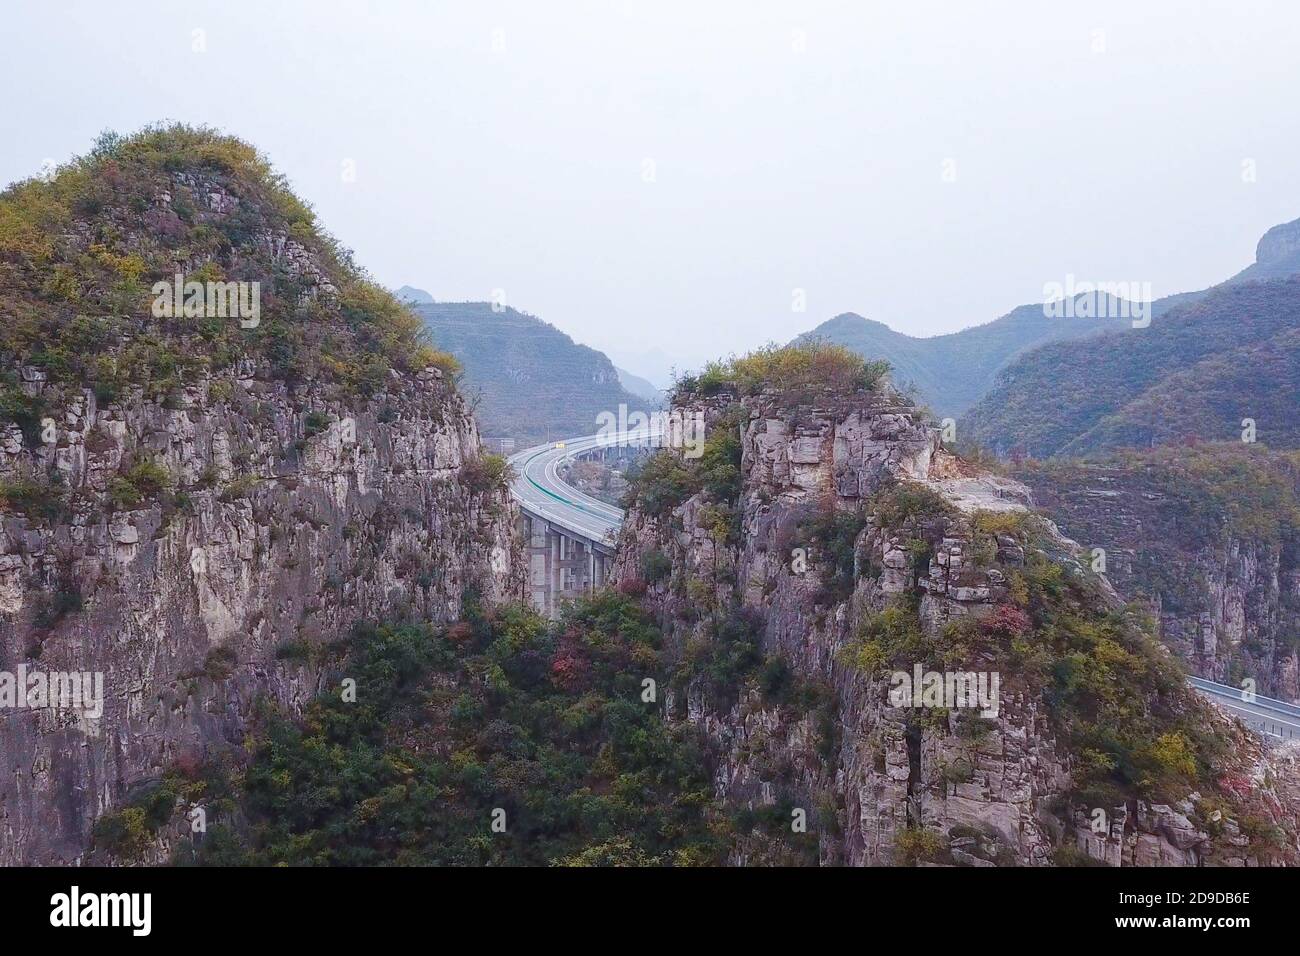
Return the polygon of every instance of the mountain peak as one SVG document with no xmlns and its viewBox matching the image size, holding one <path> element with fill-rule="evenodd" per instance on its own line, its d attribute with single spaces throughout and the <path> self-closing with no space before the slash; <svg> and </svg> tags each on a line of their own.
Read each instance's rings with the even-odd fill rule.
<svg viewBox="0 0 1300 956">
<path fill-rule="evenodd" d="M 831 332 L 855 330 L 863 327 L 881 329 L 900 335 L 884 323 L 876 320 L 869 319 L 855 312 L 843 312 L 827 320 L 813 330 L 814 334 L 821 332 Z"/>
<path fill-rule="evenodd" d="M 464 385 L 482 392 L 475 412 L 483 434 L 489 440 L 513 438 L 522 446 L 596 431 L 602 411 L 617 412 L 621 404 L 636 409 L 659 405 L 659 398 L 647 399 L 627 391 L 615 366 L 604 353 L 574 342 L 569 335 L 534 315 L 484 302 L 414 304 L 411 310 L 425 322 L 435 342 L 464 364 Z"/>
<path fill-rule="evenodd" d="M 1272 226 L 1257 242 L 1255 261 L 1230 279 L 1227 283 L 1285 278 L 1300 273 L 1300 219 Z"/>
<path fill-rule="evenodd" d="M 424 346 L 423 326 L 387 292 L 370 282 L 264 157 L 248 143 L 206 128 L 176 124 L 149 127 L 132 136 L 104 133 L 88 155 L 63 165 L 49 181 L 27 180 L 0 193 L 0 260 L 6 263 L 0 310 L 0 355 L 13 367 L 30 366 L 50 382 L 73 390 L 90 387 L 106 402 L 136 386 L 173 399 L 202 376 L 248 359 L 264 362 L 273 378 L 349 393 L 372 391 L 387 381 L 389 369 L 414 372 L 447 358 Z"/>
<path fill-rule="evenodd" d="M 435 301 L 432 295 L 426 290 L 408 285 L 403 285 L 392 293 L 398 300 L 405 303 L 418 304 L 433 304 Z"/>
<path fill-rule="evenodd" d="M 1262 264 L 1269 264 L 1284 260 L 1290 260 L 1300 255 L 1300 219 L 1274 226 L 1265 233 L 1258 242 L 1256 252 L 1256 262 Z"/>
</svg>

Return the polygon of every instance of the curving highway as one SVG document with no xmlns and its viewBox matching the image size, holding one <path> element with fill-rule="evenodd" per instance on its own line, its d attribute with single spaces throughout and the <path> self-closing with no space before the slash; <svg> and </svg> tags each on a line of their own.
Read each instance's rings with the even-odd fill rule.
<svg viewBox="0 0 1300 956">
<path fill-rule="evenodd" d="M 1190 685 L 1228 713 L 1267 737 L 1279 740 L 1300 740 L 1300 706 L 1282 701 L 1258 696 L 1247 703 L 1241 689 L 1200 678 L 1192 677 L 1188 679 Z"/>
<path fill-rule="evenodd" d="M 633 442 L 649 437 L 649 432 L 642 431 L 610 435 L 591 435 L 532 447 L 509 457 L 516 474 L 510 489 L 524 510 L 592 543 L 594 547 L 610 554 L 624 515 L 623 511 L 579 491 L 561 480 L 557 470 L 563 461 L 595 448 Z M 1192 676 L 1188 681 L 1192 687 L 1228 713 L 1271 740 L 1300 740 L 1300 705 L 1258 696 L 1247 703 L 1241 689 Z"/>
<path fill-rule="evenodd" d="M 584 436 L 532 447 L 510 457 L 509 461 L 515 473 L 511 486 L 511 492 L 525 510 L 594 543 L 611 548 L 624 516 L 623 510 L 578 491 L 558 477 L 558 466 L 565 460 L 596 448 L 634 442 L 648 437 L 648 432 L 628 432 L 616 434 Z"/>
</svg>

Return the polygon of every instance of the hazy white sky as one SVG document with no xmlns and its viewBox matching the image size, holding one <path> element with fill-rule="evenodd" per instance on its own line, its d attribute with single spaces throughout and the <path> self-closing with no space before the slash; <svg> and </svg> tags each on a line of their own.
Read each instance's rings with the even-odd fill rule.
<svg viewBox="0 0 1300 956">
<path fill-rule="evenodd" d="M 1206 285 L 1249 264 L 1257 237 L 1272 224 L 1300 217 L 1300 2 L 1192 1 L 785 3 L 655 0 L 646 3 L 502 2 L 12 2 L 0 17 L 4 54 L 0 61 L 0 182 L 37 174 L 43 160 L 84 152 L 104 127 L 126 132 L 163 118 L 215 125 L 260 146 L 381 283 L 421 285 L 439 299 L 488 299 L 494 290 L 588 344 L 620 354 L 654 346 L 684 363 L 791 337 L 842 311 L 855 311 L 920 336 L 989 321 L 1071 273 L 1082 279 L 1151 281 L 1156 296 Z M 793 311 L 794 289 L 805 290 L 806 312 Z M 1248 159 L 1257 181 L 1242 181 Z"/>
</svg>

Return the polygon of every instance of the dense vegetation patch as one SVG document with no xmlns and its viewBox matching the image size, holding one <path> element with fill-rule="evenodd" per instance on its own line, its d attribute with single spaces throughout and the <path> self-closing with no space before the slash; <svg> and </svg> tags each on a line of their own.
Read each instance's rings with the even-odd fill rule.
<svg viewBox="0 0 1300 956">
<path fill-rule="evenodd" d="M 1033 457 L 1070 456 L 1157 445 L 1238 440 L 1246 417 L 1257 423 L 1259 440 L 1275 447 L 1300 448 L 1300 421 L 1294 411 L 1300 404 L 1300 277 L 1219 286 L 1193 304 L 1177 306 L 1145 328 L 1130 328 L 1068 343 L 1053 343 L 1024 353 L 1004 367 L 992 389 L 963 417 L 963 435 L 1004 454 L 1018 451 Z"/>
<path fill-rule="evenodd" d="M 815 603 L 829 605 L 847 600 L 853 591 L 858 573 L 857 539 L 869 520 L 864 510 L 844 511 L 835 509 L 830 502 L 822 502 L 792 513 L 792 521 L 780 532 L 776 545 L 782 556 L 793 555 L 796 549 L 802 550 L 807 567 L 818 574 L 822 586 Z"/>
<path fill-rule="evenodd" d="M 1202 549 L 1226 549 L 1234 541 L 1247 548 L 1278 549 L 1282 569 L 1300 567 L 1300 454 L 1237 442 L 1129 452 L 1097 462 L 1057 461 L 1022 466 L 1015 474 L 1034 488 L 1036 496 L 1069 536 L 1092 545 L 1133 555 L 1129 563 L 1109 569 L 1117 585 L 1128 595 L 1157 598 L 1166 614 L 1191 615 L 1208 608 L 1208 591 L 1196 564 Z M 1283 639 L 1295 631 L 1282 620 L 1278 632 Z M 1109 497 L 1094 497 L 1093 489 L 1108 490 Z"/>
<path fill-rule="evenodd" d="M 803 676 L 793 670 L 779 652 L 765 654 L 761 647 L 762 617 L 752 609 L 732 603 L 701 622 L 701 626 L 674 661 L 672 681 L 677 719 L 688 720 L 687 702 L 704 707 L 712 714 L 723 715 L 737 707 L 743 712 L 759 707 L 778 716 L 776 725 L 785 729 L 774 736 L 761 732 L 747 736 L 746 755 L 751 765 L 772 788 L 772 801 L 736 799 L 723 808 L 729 845 L 746 855 L 749 861 L 775 865 L 818 865 L 821 836 L 834 836 L 839 826 L 834 799 L 808 792 L 799 781 L 799 749 L 808 748 L 802 758 L 832 762 L 841 744 L 837 697 L 828 682 Z M 806 830 L 791 827 L 795 809 L 805 816 Z M 791 748 L 789 735 L 798 733 L 800 743 Z"/>
<path fill-rule="evenodd" d="M 347 641 L 311 650 L 285 647 L 280 660 L 325 664 L 329 688 L 295 721 L 264 702 L 245 746 L 202 762 L 186 759 L 132 793 L 124 806 L 102 816 L 95 826 L 95 846 L 123 862 L 142 862 L 165 828 L 173 832 L 201 808 L 207 831 L 181 841 L 172 862 L 213 865 L 718 865 L 740 841 L 772 863 L 816 864 L 820 831 L 834 824 L 834 809 L 796 801 L 814 816 L 808 832 L 792 832 L 790 793 L 769 807 L 726 806 L 715 800 L 702 733 L 684 717 L 688 689 L 724 711 L 742 698 L 783 712 L 786 722 L 809 720 L 815 749 L 827 759 L 839 745 L 834 695 L 828 686 L 799 677 L 781 658 L 760 653 L 760 620 L 738 609 L 720 617 L 684 652 L 666 652 L 658 628 L 633 600 L 612 590 L 570 604 L 560 621 L 549 624 L 522 606 L 469 610 L 463 620 L 443 629 L 412 625 L 359 627 Z M 349 703 L 340 690 L 345 679 L 356 680 L 355 700 Z M 772 764 L 772 777 L 785 781 L 793 770 Z M 663 712 L 669 688 L 678 704 L 673 714 Z"/>
<path fill-rule="evenodd" d="M 117 401 L 128 387 L 139 386 L 156 401 L 174 401 L 179 389 L 202 374 L 228 367 L 244 356 L 265 357 L 276 377 L 342 394 L 368 393 L 384 386 L 390 369 L 415 370 L 434 363 L 454 372 L 454 360 L 428 346 L 422 323 L 353 264 L 350 254 L 320 228 L 312 212 L 252 146 L 206 129 L 176 125 L 151 127 L 130 138 L 105 132 L 88 155 L 61 166 L 49 181 L 27 180 L 0 192 L 0 364 L 11 371 L 0 383 L 0 421 L 18 423 L 30 443 L 45 407 L 22 391 L 13 371 L 30 365 L 55 386 L 92 387 L 101 403 Z M 244 329 L 236 318 L 197 316 L 154 317 L 154 282 L 173 282 L 179 271 L 187 281 L 260 283 L 260 323 Z"/>
<path fill-rule="evenodd" d="M 869 502 L 868 509 L 876 518 L 881 527 L 893 529 L 900 528 L 910 520 L 948 516 L 954 513 L 954 507 L 941 493 L 925 485 L 910 481 L 900 481 L 891 484 L 877 492 Z"/>
<path fill-rule="evenodd" d="M 722 849 L 710 818 L 711 785 L 693 728 L 664 722 L 662 695 L 668 676 L 660 660 L 660 633 L 632 600 L 611 591 L 574 604 L 554 626 L 517 605 L 483 613 L 475 609 L 451 627 L 385 626 L 358 629 L 322 693 L 299 722 L 267 710 L 246 766 L 210 784 L 207 767 L 185 779 L 186 800 L 208 806 L 208 835 L 179 854 L 181 862 L 270 864 L 447 864 L 686 865 L 719 862 Z M 160 812 L 128 807 L 100 823 L 104 846 L 140 847 Z M 356 681 L 356 702 L 346 702 L 339 688 L 346 677 Z M 646 678 L 658 681 L 656 700 L 644 700 Z M 493 819 L 504 820 L 504 832 L 493 831 Z"/>
<path fill-rule="evenodd" d="M 485 494 L 505 490 L 513 476 L 513 471 L 506 458 L 500 455 L 485 452 L 466 462 L 462 468 L 461 479 L 463 486 L 472 493 Z"/>
<path fill-rule="evenodd" d="M 828 391 L 839 395 L 872 390 L 889 370 L 888 362 L 870 361 L 840 345 L 814 341 L 784 346 L 769 345 L 744 356 L 712 361 L 697 375 L 683 377 L 675 384 L 678 396 L 690 394 L 710 396 L 730 389 L 741 396 L 753 395 L 768 389 L 780 394 L 788 401 L 796 401 L 811 391 Z"/>
<path fill-rule="evenodd" d="M 1125 611 L 1103 612 L 1095 579 L 1070 573 L 1036 545 L 1037 530 L 1031 519 L 999 513 L 979 513 L 969 522 L 969 553 L 986 567 L 997 566 L 1007 581 L 1008 602 L 980 621 L 963 617 L 933 635 L 920 623 L 917 595 L 909 594 L 861 622 L 854 640 L 841 651 L 841 660 L 871 675 L 910 669 L 917 663 L 937 670 L 996 671 L 1002 674 L 1004 696 L 1009 684 L 1045 698 L 1053 727 L 1065 750 L 1081 756 L 1073 785 L 1073 798 L 1087 806 L 1111 807 L 1137 797 L 1158 802 L 1182 799 L 1195 788 L 1207 793 L 1217 787 L 1212 768 L 1223 758 L 1223 743 L 1205 726 L 1178 664 L 1148 632 L 1149 622 Z M 998 538 L 1014 536 L 1027 554 L 1023 563 L 999 559 Z"/>
<path fill-rule="evenodd" d="M 703 493 L 708 500 L 727 509 L 723 523 L 732 520 L 741 491 L 741 422 L 747 419 L 742 408 L 737 405 L 708 426 L 701 455 L 696 459 L 687 458 L 677 449 L 661 449 L 637 467 L 630 469 L 627 478 L 629 486 L 622 502 L 624 508 L 636 507 L 644 513 L 662 519 L 695 494 Z"/>
<path fill-rule="evenodd" d="M 0 510 L 15 512 L 37 521 L 52 522 L 64 515 L 67 487 L 50 479 L 41 480 L 28 477 L 19 477 L 10 479 L 0 479 Z"/>
<path fill-rule="evenodd" d="M 1191 546 L 1222 543 L 1230 536 L 1276 543 L 1300 529 L 1300 452 L 1273 451 L 1259 445 L 1233 442 L 1122 452 L 1111 457 L 1090 461 L 1056 460 L 1022 465 L 1018 474 L 1034 484 L 1041 484 L 1057 499 L 1100 480 L 1158 503 L 1152 507 L 1165 527 L 1161 534 L 1176 533 L 1179 539 Z M 1064 515 L 1075 516 L 1074 510 L 1062 511 Z"/>
<path fill-rule="evenodd" d="M 1144 470 L 1162 495 L 1178 503 L 1180 521 L 1189 524 L 1203 541 L 1221 539 L 1224 533 L 1278 544 L 1284 536 L 1300 531 L 1300 452 L 1269 452 L 1259 447 L 1237 442 L 1210 446 L 1157 449 L 1145 454 L 1127 453 L 1118 459 L 1122 468 Z"/>
</svg>

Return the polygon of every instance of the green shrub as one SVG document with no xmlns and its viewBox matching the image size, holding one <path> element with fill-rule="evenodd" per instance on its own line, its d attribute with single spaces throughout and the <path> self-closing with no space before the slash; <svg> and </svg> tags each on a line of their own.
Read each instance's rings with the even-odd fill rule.
<svg viewBox="0 0 1300 956">
<path fill-rule="evenodd" d="M 889 370 L 888 362 L 869 362 L 850 349 L 831 343 L 811 342 L 784 346 L 769 345 L 739 358 L 733 356 L 723 361 L 709 362 L 697 376 L 683 378 L 677 385 L 681 394 L 694 392 L 707 397 L 730 388 L 742 396 L 755 394 L 769 388 L 778 392 L 800 397 L 809 389 L 832 391 L 838 395 L 872 390 Z"/>
<path fill-rule="evenodd" d="M 996 511 L 980 509 L 972 517 L 972 528 L 976 533 L 986 535 L 1006 535 L 1023 538 L 1034 519 L 1029 511 Z"/>
<path fill-rule="evenodd" d="M 243 475 L 228 482 L 219 494 L 219 500 L 225 503 L 229 503 L 247 498 L 251 494 L 258 484 L 258 478 L 253 475 Z"/>
<path fill-rule="evenodd" d="M 329 415 L 325 413 L 317 411 L 312 411 L 305 416 L 304 423 L 304 433 L 306 437 L 310 438 L 325 431 L 329 426 L 331 420 Z"/>
<path fill-rule="evenodd" d="M 215 682 L 220 682 L 229 678 L 234 672 L 237 661 L 237 656 L 235 650 L 227 645 L 212 649 L 205 657 L 203 668 L 203 674 Z"/>
<path fill-rule="evenodd" d="M 301 662 L 309 661 L 312 657 L 312 645 L 304 640 L 289 640 L 278 645 L 275 652 L 275 656 L 277 660 Z"/>
<path fill-rule="evenodd" d="M 897 833 L 895 845 L 896 860 L 900 865 L 913 866 L 921 862 L 933 862 L 944 852 L 945 846 L 942 836 L 934 831 L 920 828 L 909 828 Z"/>
<path fill-rule="evenodd" d="M 1143 780 L 1147 787 L 1153 791 L 1178 792 L 1195 784 L 1198 778 L 1198 767 L 1194 749 L 1187 737 L 1177 731 L 1161 734 L 1145 751 L 1139 752 L 1150 768 L 1150 777 Z"/>
<path fill-rule="evenodd" d="M 101 847 L 118 857 L 130 860 L 137 859 L 144 854 L 152 840 L 153 833 L 148 826 L 145 811 L 139 807 L 129 806 L 117 811 L 104 814 L 96 822 L 93 833 L 96 846 Z"/>
<path fill-rule="evenodd" d="M 0 479 L 0 508 L 16 512 L 33 519 L 48 521 L 57 520 L 63 513 L 67 488 L 61 485 L 42 482 L 27 478 Z"/>
<path fill-rule="evenodd" d="M 114 479 L 110 484 L 109 493 L 115 507 L 122 510 L 129 510 L 148 500 L 156 498 L 166 491 L 171 482 L 170 474 L 160 465 L 149 458 L 138 462 L 124 474 Z"/>
<path fill-rule="evenodd" d="M 642 555 L 642 573 L 645 580 L 649 583 L 654 584 L 666 578 L 672 572 L 672 559 L 660 550 L 651 550 Z"/>
<path fill-rule="evenodd" d="M 752 613 L 740 608 L 733 608 L 708 624 L 705 639 L 690 646 L 674 677 L 674 683 L 683 690 L 694 683 L 703 690 L 716 709 L 724 712 L 735 702 L 749 679 L 756 676 L 764 661 L 760 646 L 760 622 Z"/>
<path fill-rule="evenodd" d="M 904 668 L 909 669 L 916 663 L 939 664 L 936 648 L 921 626 L 919 616 L 913 608 L 903 604 L 896 604 L 862 620 L 853 640 L 844 645 L 839 654 L 840 661 L 869 675 L 884 669 Z"/>
<path fill-rule="evenodd" d="M 780 701 L 793 682 L 793 676 L 786 661 L 780 656 L 774 655 L 768 657 L 764 662 L 759 672 L 758 678 L 759 686 L 766 700 Z"/>
<path fill-rule="evenodd" d="M 818 604 L 829 605 L 847 600 L 855 588 L 857 565 L 857 539 L 868 523 L 863 511 L 841 511 L 826 503 L 797 514 L 793 525 L 782 532 L 777 543 L 783 557 L 798 547 L 814 552 L 809 557 L 809 567 L 820 574 L 821 589 L 815 599 Z"/>
<path fill-rule="evenodd" d="M 47 405 L 41 397 L 26 395 L 16 383 L 0 383 L 0 423 L 11 422 L 18 426 L 23 436 L 24 442 L 30 447 L 39 447 L 42 443 L 42 420 L 48 413 Z"/>
<path fill-rule="evenodd" d="M 939 517 L 951 515 L 955 509 L 941 493 L 922 484 L 905 480 L 892 485 L 873 496 L 867 510 L 875 514 L 882 528 L 897 529 L 910 519 Z"/>
<path fill-rule="evenodd" d="M 624 508 L 639 507 L 645 514 L 662 518 L 693 495 L 699 488 L 695 475 L 684 459 L 673 451 L 664 449 L 653 454 L 639 467 L 628 471 L 629 488 L 622 502 Z"/>
<path fill-rule="evenodd" d="M 470 492 L 476 494 L 488 494 L 505 490 L 513 477 L 513 470 L 504 456 L 483 452 L 477 457 L 465 462 L 461 470 L 461 481 Z"/>
<path fill-rule="evenodd" d="M 701 455 L 694 467 L 696 478 L 700 486 L 714 501 L 731 503 L 739 498 L 741 490 L 741 477 L 740 470 L 742 450 L 738 428 L 729 420 L 723 420 L 713 427 L 706 438 Z"/>
<path fill-rule="evenodd" d="M 1053 865 L 1060 867 L 1103 867 L 1108 865 L 1105 861 L 1094 858 L 1080 849 L 1074 844 L 1062 844 L 1056 848 L 1053 854 Z"/>
<path fill-rule="evenodd" d="M 661 449 L 627 475 L 629 487 L 622 503 L 627 509 L 634 505 L 648 514 L 662 519 L 694 495 L 704 492 L 713 503 L 732 505 L 738 501 L 741 491 L 741 446 L 738 417 L 741 411 L 736 410 L 722 416 L 708 429 L 699 459 L 687 459 L 677 450 Z"/>
</svg>

